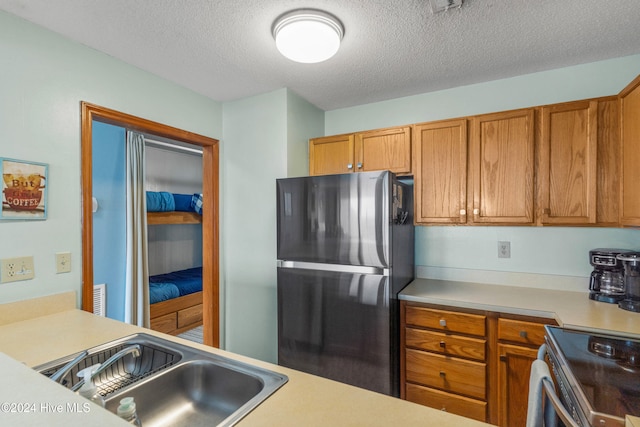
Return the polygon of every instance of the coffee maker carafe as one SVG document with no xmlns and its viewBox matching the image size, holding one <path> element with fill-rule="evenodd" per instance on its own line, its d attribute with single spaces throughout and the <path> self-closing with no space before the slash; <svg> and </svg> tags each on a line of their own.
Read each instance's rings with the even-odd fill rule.
<svg viewBox="0 0 640 427">
<path fill-rule="evenodd" d="M 625 298 L 625 288 L 623 262 L 617 257 L 628 252 L 628 250 L 603 248 L 599 248 L 589 251 L 590 263 L 594 268 L 591 274 L 590 281 L 590 288 L 589 298 L 596 301 L 612 303 L 617 303 Z"/>
<path fill-rule="evenodd" d="M 622 262 L 624 268 L 625 298 L 619 302 L 619 307 L 634 312 L 640 312 L 640 252 L 629 252 L 617 255 L 617 259 Z"/>
</svg>

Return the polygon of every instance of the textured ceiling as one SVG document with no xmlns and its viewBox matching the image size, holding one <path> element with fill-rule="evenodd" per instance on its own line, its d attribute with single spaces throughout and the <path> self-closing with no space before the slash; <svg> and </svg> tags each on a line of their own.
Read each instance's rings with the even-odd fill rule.
<svg viewBox="0 0 640 427">
<path fill-rule="evenodd" d="M 218 101 L 228 101 L 287 87 L 322 109 L 329 110 L 594 61 L 640 53 L 640 0 L 464 0 L 463 7 L 433 16 L 427 0 L 56 0 L 0 0 L 0 8 Z M 271 34 L 271 24 L 280 14 L 298 8 L 318 8 L 336 15 L 344 23 L 345 35 L 341 49 L 335 57 L 320 64 L 297 64 L 286 59 L 277 52 Z"/>
</svg>

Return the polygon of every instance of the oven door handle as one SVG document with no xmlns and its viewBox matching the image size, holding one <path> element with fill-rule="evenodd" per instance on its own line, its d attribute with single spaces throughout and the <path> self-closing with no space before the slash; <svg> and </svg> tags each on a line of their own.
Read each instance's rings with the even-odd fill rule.
<svg viewBox="0 0 640 427">
<path fill-rule="evenodd" d="M 555 391 L 553 383 L 549 379 L 545 378 L 542 381 L 542 383 L 544 392 L 543 396 L 548 397 L 548 401 L 552 404 L 556 414 L 567 427 L 580 427 L 573 419 L 560 400 Z M 542 400 L 546 403 L 546 399 Z"/>
</svg>

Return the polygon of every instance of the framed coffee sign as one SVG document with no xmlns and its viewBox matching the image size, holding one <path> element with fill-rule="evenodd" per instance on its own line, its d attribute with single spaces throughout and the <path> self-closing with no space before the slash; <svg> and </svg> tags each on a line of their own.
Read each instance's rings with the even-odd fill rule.
<svg viewBox="0 0 640 427">
<path fill-rule="evenodd" d="M 4 220 L 15 219 L 28 219 L 41 220 L 47 218 L 47 189 L 48 185 L 47 178 L 48 168 L 47 164 L 4 158 L 0 158 L 0 173 L 2 177 L 2 208 L 0 212 L 0 219 Z"/>
</svg>

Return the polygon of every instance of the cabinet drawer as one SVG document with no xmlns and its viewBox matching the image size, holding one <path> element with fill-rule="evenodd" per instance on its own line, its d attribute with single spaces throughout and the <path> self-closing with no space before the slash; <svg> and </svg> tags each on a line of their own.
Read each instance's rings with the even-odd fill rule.
<svg viewBox="0 0 640 427">
<path fill-rule="evenodd" d="M 151 329 L 157 331 L 165 333 L 170 333 L 177 329 L 177 315 L 175 312 L 166 315 L 160 316 L 150 320 L 150 325 Z"/>
<path fill-rule="evenodd" d="M 498 339 L 503 340 L 536 346 L 541 346 L 544 342 L 544 337 L 545 333 L 544 328 L 544 324 L 511 319 L 499 318 L 498 321 Z"/>
<path fill-rule="evenodd" d="M 484 336 L 485 332 L 486 316 L 473 314 L 410 306 L 406 306 L 405 317 L 405 321 L 407 325 L 419 326 L 444 331 L 457 332 L 471 335 Z"/>
<path fill-rule="evenodd" d="M 202 304 L 198 304 L 198 305 L 181 310 L 178 312 L 177 319 L 178 328 L 180 328 L 196 323 L 202 322 L 203 315 Z"/>
<path fill-rule="evenodd" d="M 482 363 L 453 358 L 412 349 L 406 349 L 406 381 L 420 384 L 481 399 L 486 399 L 486 364 Z"/>
<path fill-rule="evenodd" d="M 436 332 L 418 329 L 406 328 L 405 333 L 405 346 L 442 354 L 462 357 L 481 361 L 485 361 L 486 340 L 482 339 L 465 337 Z"/>
<path fill-rule="evenodd" d="M 406 384 L 406 400 L 444 411 L 463 416 L 484 422 L 486 421 L 486 415 L 487 403 L 485 402 L 429 388 L 413 384 Z"/>
</svg>

